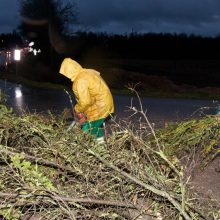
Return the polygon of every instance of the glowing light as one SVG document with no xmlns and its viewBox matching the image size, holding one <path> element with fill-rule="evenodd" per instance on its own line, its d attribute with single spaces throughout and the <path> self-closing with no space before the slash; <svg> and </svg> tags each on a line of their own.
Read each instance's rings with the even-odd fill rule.
<svg viewBox="0 0 220 220">
<path fill-rule="evenodd" d="M 33 52 L 36 57 L 37 54 L 37 50 L 35 49 L 34 48 Z"/>
<path fill-rule="evenodd" d="M 15 49 L 14 52 L 14 60 L 16 61 L 20 61 L 21 57 L 21 51 L 19 49 Z"/>
<path fill-rule="evenodd" d="M 22 92 L 20 88 L 18 87 L 16 87 L 15 90 L 15 97 L 18 98 L 22 97 Z"/>
<path fill-rule="evenodd" d="M 29 45 L 29 47 L 32 47 L 34 44 L 34 42 L 30 42 Z"/>
</svg>

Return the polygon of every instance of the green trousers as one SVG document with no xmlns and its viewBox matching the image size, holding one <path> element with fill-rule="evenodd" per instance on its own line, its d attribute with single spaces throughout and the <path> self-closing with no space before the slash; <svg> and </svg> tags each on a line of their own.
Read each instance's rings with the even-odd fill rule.
<svg viewBox="0 0 220 220">
<path fill-rule="evenodd" d="M 82 125 L 82 131 L 87 132 L 85 133 L 90 133 L 92 135 L 96 138 L 104 137 L 104 130 L 103 125 L 105 121 L 105 118 L 103 118 L 98 120 L 92 121 L 85 121 Z"/>
</svg>

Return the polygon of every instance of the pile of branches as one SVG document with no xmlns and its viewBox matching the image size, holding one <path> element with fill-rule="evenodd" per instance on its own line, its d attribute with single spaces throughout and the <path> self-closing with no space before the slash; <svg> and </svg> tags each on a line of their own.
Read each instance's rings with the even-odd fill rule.
<svg viewBox="0 0 220 220">
<path fill-rule="evenodd" d="M 178 143 L 179 138 L 172 144 L 169 137 L 161 133 L 159 139 L 146 118 L 149 129 L 143 130 L 141 134 L 128 127 L 122 127 L 113 121 L 112 132 L 107 139 L 107 144 L 103 145 L 96 144 L 91 136 L 82 133 L 78 125 L 67 130 L 65 117 L 61 115 L 57 117 L 50 113 L 46 115 L 36 114 L 25 114 L 17 116 L 5 106 L 1 104 L 0 112 L 0 215 L 4 219 L 10 220 L 15 219 L 90 219 L 136 219 L 140 218 L 145 219 L 214 219 L 219 213 L 214 208 L 202 207 L 191 193 L 188 184 L 188 179 L 184 174 L 184 169 L 179 163 L 177 156 L 167 154 L 165 142 L 169 145 Z M 214 117 L 209 124 L 209 131 L 216 126 Z M 184 130 L 184 135 L 189 133 Z M 168 134 L 172 134 L 171 129 Z"/>
<path fill-rule="evenodd" d="M 207 117 L 200 118 L 200 120 L 196 119 L 180 122 L 177 127 L 172 125 L 161 131 L 158 130 L 157 134 L 164 146 L 164 150 L 166 155 L 174 155 L 181 159 L 181 154 L 182 156 L 193 154 L 191 153 L 196 153 L 198 158 L 200 161 L 199 165 L 202 169 L 206 167 L 208 163 L 214 159 L 219 155 L 220 151 L 219 147 L 220 141 L 220 125 L 219 121 L 218 116 L 205 116 Z"/>
</svg>

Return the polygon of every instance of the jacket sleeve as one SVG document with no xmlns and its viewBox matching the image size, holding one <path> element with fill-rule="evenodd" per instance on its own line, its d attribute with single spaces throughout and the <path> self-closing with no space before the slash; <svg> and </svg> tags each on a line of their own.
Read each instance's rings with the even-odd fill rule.
<svg viewBox="0 0 220 220">
<path fill-rule="evenodd" d="M 76 85 L 74 85 L 74 89 L 73 90 L 76 97 L 77 103 L 74 108 L 77 113 L 84 113 L 86 110 L 91 104 L 91 99 L 89 91 L 89 83 L 88 81 L 84 79 L 81 79 L 76 82 Z"/>
</svg>

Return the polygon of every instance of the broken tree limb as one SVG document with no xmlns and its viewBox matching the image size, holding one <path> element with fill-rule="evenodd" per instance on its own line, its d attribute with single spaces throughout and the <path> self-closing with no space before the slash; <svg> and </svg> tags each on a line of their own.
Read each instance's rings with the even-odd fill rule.
<svg viewBox="0 0 220 220">
<path fill-rule="evenodd" d="M 102 206 L 109 206 L 119 208 L 126 208 L 126 211 L 121 210 L 120 214 L 122 214 L 128 218 L 133 220 L 135 216 L 141 216 L 142 219 L 150 220 L 155 219 L 152 214 L 147 212 L 147 209 L 143 209 L 142 206 L 134 205 L 127 202 L 121 202 L 110 200 L 102 200 L 87 198 L 73 198 L 67 197 L 51 194 L 40 195 L 34 194 L 27 194 L 5 193 L 0 193 L 0 198 L 3 199 L 10 201 L 10 204 L 14 207 L 19 207 L 44 206 L 46 207 L 51 203 L 47 200 L 49 199 L 57 203 L 61 202 L 65 202 L 69 205 L 82 204 L 85 206 L 91 205 Z M 39 200 L 40 201 L 24 201 L 24 199 L 31 199 L 31 198 L 35 198 Z M 6 204 L 2 205 L 0 205 L 0 209 L 7 208 Z M 16 200 L 19 199 L 23 199 L 21 202 Z M 53 202 L 53 206 L 57 206 Z M 11 200 L 14 200 L 12 204 Z"/>
<path fill-rule="evenodd" d="M 88 198 L 75 198 L 65 197 L 57 195 L 45 194 L 46 195 L 29 194 L 25 194 L 7 193 L 0 193 L 0 198 L 5 199 L 12 199 L 25 198 L 29 198 L 29 199 L 33 197 L 43 199 L 41 198 L 49 198 L 55 201 L 63 201 L 69 203 L 70 203 L 91 204 L 107 206 L 111 206 L 122 207 L 126 208 L 137 209 L 137 208 L 135 205 L 126 203 L 126 202 L 111 201 L 94 199 Z M 22 203 L 15 205 L 18 206 L 26 205 L 28 204 L 24 202 L 24 203 L 20 204 Z M 41 201 L 42 204 L 42 199 Z M 29 203 L 32 204 L 34 203 Z M 45 201 L 44 203 L 46 203 Z"/>
<path fill-rule="evenodd" d="M 188 214 L 188 213 L 183 210 L 182 209 L 181 204 L 173 198 L 165 191 L 160 190 L 154 187 L 143 182 L 137 178 L 119 169 L 119 168 L 105 160 L 97 154 L 91 150 L 88 150 L 88 153 L 92 155 L 108 167 L 114 170 L 123 176 L 127 178 L 131 181 L 154 193 L 155 194 L 163 197 L 167 199 L 179 212 L 186 220 L 191 220 L 191 218 Z"/>
</svg>

